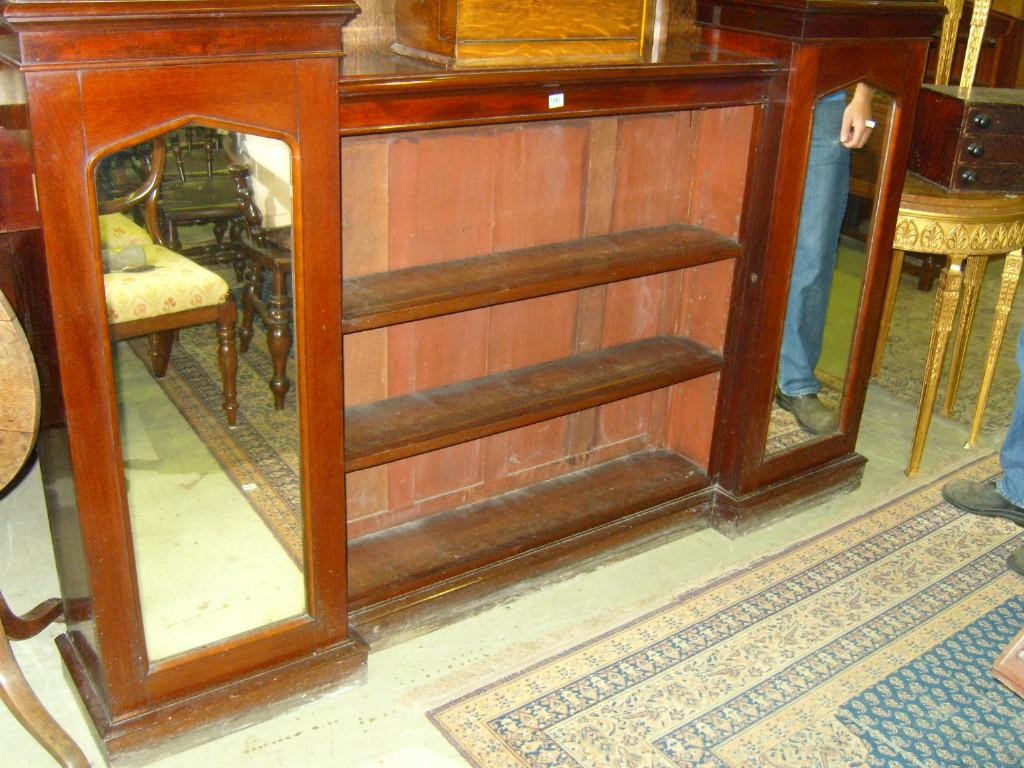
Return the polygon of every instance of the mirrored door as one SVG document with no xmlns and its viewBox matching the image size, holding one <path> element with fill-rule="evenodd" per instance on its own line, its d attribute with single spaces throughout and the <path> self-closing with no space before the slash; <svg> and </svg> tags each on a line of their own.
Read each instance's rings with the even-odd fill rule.
<svg viewBox="0 0 1024 768">
<path fill-rule="evenodd" d="M 893 104 L 892 96 L 862 83 L 824 95 L 815 102 L 806 174 L 771 411 L 764 453 L 767 458 L 838 433 L 847 384 L 853 339 L 863 297 L 866 263 L 871 247 L 872 220 L 877 198 L 876 191 L 888 138 Z"/>
<path fill-rule="evenodd" d="M 296 377 L 291 280 L 292 155 L 289 146 L 279 140 L 196 123 L 177 128 L 104 156 L 96 166 L 97 225 L 132 537 L 147 651 L 152 662 L 306 613 Z"/>
</svg>

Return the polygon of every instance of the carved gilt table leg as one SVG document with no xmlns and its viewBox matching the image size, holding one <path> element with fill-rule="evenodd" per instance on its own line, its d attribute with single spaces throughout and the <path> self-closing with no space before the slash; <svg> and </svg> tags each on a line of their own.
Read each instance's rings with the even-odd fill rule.
<svg viewBox="0 0 1024 768">
<path fill-rule="evenodd" d="M 945 416 L 950 416 L 957 394 L 964 364 L 967 345 L 971 332 L 986 265 L 988 260 L 986 256 L 970 256 L 967 260 L 967 267 L 964 275 L 962 296 L 958 312 L 959 320 L 954 341 L 946 392 L 941 413 Z"/>
<path fill-rule="evenodd" d="M 876 376 L 882 365 L 886 343 L 888 336 L 904 260 L 904 250 L 893 248 L 892 256 L 880 326 L 876 342 L 876 347 L 872 363 L 871 376 Z"/>
<path fill-rule="evenodd" d="M 1022 264 L 1022 250 L 1019 248 L 1006 256 L 990 339 L 985 368 L 968 439 L 965 447 L 971 448 L 975 445 L 981 426 L 1007 324 L 1008 317 L 1016 292 Z"/>
<path fill-rule="evenodd" d="M 918 471 L 931 419 L 946 351 L 960 294 L 963 276 L 962 268 L 966 255 L 950 255 L 941 275 L 936 297 L 931 336 L 925 363 L 925 372 L 911 452 L 906 474 L 912 476 Z"/>
</svg>

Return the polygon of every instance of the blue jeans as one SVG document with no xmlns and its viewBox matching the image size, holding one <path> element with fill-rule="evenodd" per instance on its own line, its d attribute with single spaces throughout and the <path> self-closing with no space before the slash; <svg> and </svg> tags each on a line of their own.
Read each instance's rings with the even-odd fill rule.
<svg viewBox="0 0 1024 768">
<path fill-rule="evenodd" d="M 850 151 L 839 142 L 843 116 L 846 105 L 845 93 L 839 92 L 819 101 L 814 112 L 811 143 L 787 305 L 778 373 L 778 390 L 789 396 L 817 394 L 821 387 L 814 371 L 820 357 L 825 319 L 836 260 L 839 235 L 848 197 L 850 170 Z"/>
<path fill-rule="evenodd" d="M 1007 500 L 1020 507 L 1024 507 L 1024 327 L 1017 338 L 1016 362 L 1022 377 L 1017 390 L 1016 399 L 1010 425 L 1001 448 L 1000 458 L 1003 474 L 997 482 L 997 490 Z"/>
</svg>

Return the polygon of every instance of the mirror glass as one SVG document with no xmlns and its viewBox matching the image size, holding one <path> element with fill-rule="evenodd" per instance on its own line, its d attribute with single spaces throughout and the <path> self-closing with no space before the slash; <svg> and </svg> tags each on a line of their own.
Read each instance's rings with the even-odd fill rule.
<svg viewBox="0 0 1024 768">
<path fill-rule="evenodd" d="M 282 141 L 200 125 L 188 125 L 107 155 L 96 165 L 97 218 L 128 502 L 147 651 L 151 662 L 305 613 L 296 372 L 292 335 L 291 258 L 292 165 L 290 148 Z"/>
<path fill-rule="evenodd" d="M 770 456 L 838 432 L 839 415 L 846 386 L 854 330 L 859 312 L 867 258 L 872 246 L 870 237 L 877 182 L 891 118 L 892 98 L 862 83 L 819 97 L 813 110 L 812 131 L 796 245 L 787 298 L 787 306 L 765 453 Z"/>
</svg>

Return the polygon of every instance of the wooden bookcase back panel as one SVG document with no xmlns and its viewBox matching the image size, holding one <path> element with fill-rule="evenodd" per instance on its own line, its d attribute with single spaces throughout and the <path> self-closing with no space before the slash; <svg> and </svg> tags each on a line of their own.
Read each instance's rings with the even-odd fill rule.
<svg viewBox="0 0 1024 768">
<path fill-rule="evenodd" d="M 651 448 L 668 449 L 706 470 L 734 269 L 753 114 L 751 106 L 701 111 L 471 128 L 343 139 L 342 146 L 345 353 L 347 496 L 350 536 L 361 537 Z M 494 399 L 508 376 L 528 381 L 534 366 L 561 382 L 545 421 L 519 425 L 514 414 L 493 415 L 485 404 L 448 418 L 454 401 Z M 696 346 L 694 361 L 661 366 L 651 339 Z M 634 376 L 613 377 L 619 388 L 603 383 L 601 371 L 620 349 L 629 353 Z M 442 314 L 453 300 L 444 286 L 459 285 L 454 294 L 475 296 L 472 309 Z M 373 304 L 391 307 L 391 315 L 354 317 Z M 445 428 L 418 427 L 429 420 L 450 425 L 458 444 L 448 444 Z M 408 426 L 391 430 L 402 438 L 389 443 L 385 424 L 406 418 Z M 578 363 L 595 360 L 595 381 L 585 378 Z"/>
</svg>

